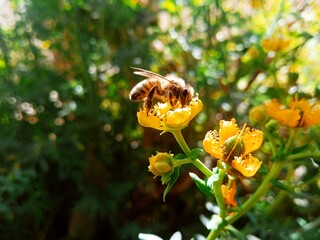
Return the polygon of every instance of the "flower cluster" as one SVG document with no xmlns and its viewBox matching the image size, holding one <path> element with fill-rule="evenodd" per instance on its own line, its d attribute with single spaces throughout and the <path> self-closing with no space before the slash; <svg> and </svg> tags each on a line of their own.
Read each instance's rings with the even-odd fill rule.
<svg viewBox="0 0 320 240">
<path fill-rule="evenodd" d="M 219 129 L 207 131 L 202 142 L 203 149 L 197 148 L 190 149 L 182 134 L 181 130 L 188 126 L 191 120 L 199 114 L 203 107 L 202 101 L 196 96 L 190 102 L 180 98 L 176 104 L 170 104 L 171 99 L 164 98 L 157 100 L 168 101 L 154 103 L 157 99 L 151 102 L 146 98 L 149 108 L 143 107 L 137 114 L 139 124 L 144 127 L 153 128 L 165 132 L 171 133 L 183 151 L 175 156 L 169 152 L 159 152 L 149 158 L 149 171 L 156 176 L 160 176 L 162 184 L 166 185 L 163 195 L 163 200 L 179 178 L 181 166 L 191 163 L 202 174 L 203 178 L 195 173 L 190 172 L 189 175 L 202 193 L 209 197 L 213 197 L 219 208 L 206 225 L 211 231 L 207 239 L 217 239 L 220 233 L 255 205 L 261 198 L 273 185 L 270 180 L 289 180 L 295 172 L 285 165 L 289 164 L 296 165 L 294 160 L 310 158 L 319 163 L 320 151 L 315 150 L 318 146 L 305 144 L 308 138 L 296 142 L 297 132 L 303 133 L 308 132 L 315 134 L 312 128 L 309 132 L 303 129 L 320 123 L 320 103 L 312 100 L 294 98 L 288 106 L 274 99 L 257 106 L 250 108 L 249 117 L 251 124 L 260 126 L 267 138 L 267 142 L 263 152 L 263 157 L 267 160 L 261 173 L 265 174 L 263 178 L 256 181 L 259 185 L 251 195 L 236 200 L 237 188 L 247 185 L 249 178 L 255 176 L 263 162 L 252 154 L 261 147 L 264 140 L 264 133 L 260 130 L 248 127 L 246 123 L 240 129 L 234 117 L 230 121 L 220 120 Z M 284 50 L 290 41 L 280 38 L 263 39 L 262 46 L 269 51 L 279 52 Z M 200 160 L 203 150 L 217 159 L 216 166 L 210 168 Z M 282 191 L 273 202 L 274 206 L 280 203 L 286 191 Z M 256 53 L 253 48 L 249 53 L 253 59 Z M 274 207 L 270 204 L 268 212 L 273 211 Z M 143 72 L 144 76 L 149 76 L 150 72 Z M 284 131 L 288 136 L 282 137 Z M 285 167 L 290 170 L 282 171 Z M 288 175 L 283 177 L 283 173 Z"/>
<path fill-rule="evenodd" d="M 232 164 L 230 165 L 244 176 L 249 177 L 254 176 L 257 171 L 261 166 L 261 162 L 255 157 L 251 153 L 256 150 L 260 147 L 263 141 L 263 134 L 261 131 L 244 127 L 244 130 L 239 129 L 235 119 L 231 119 L 231 121 L 227 121 L 223 120 L 220 121 L 220 129 L 218 133 L 216 130 L 210 131 L 206 134 L 203 144 L 204 150 L 209 153 L 213 156 L 227 163 Z"/>
</svg>

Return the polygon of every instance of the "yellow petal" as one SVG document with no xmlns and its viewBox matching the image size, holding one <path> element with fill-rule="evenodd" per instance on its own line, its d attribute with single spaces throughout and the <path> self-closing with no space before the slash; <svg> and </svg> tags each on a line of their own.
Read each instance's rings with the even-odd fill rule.
<svg viewBox="0 0 320 240">
<path fill-rule="evenodd" d="M 236 123 L 236 121 L 234 118 L 230 120 L 232 121 L 228 121 L 222 120 L 220 122 L 220 128 L 219 132 L 220 142 L 222 143 L 226 141 L 229 138 L 238 134 L 239 133 L 239 129 Z"/>
<path fill-rule="evenodd" d="M 243 158 L 243 156 L 239 157 L 235 157 L 235 158 L 232 162 L 232 167 L 238 171 L 244 176 L 246 177 L 250 177 L 254 176 L 260 167 L 261 166 L 261 162 L 250 154 L 247 157 Z"/>
<path fill-rule="evenodd" d="M 191 112 L 189 109 L 185 108 L 179 108 L 181 109 L 176 109 L 173 111 L 168 111 L 166 115 L 164 117 L 164 121 L 167 127 L 171 129 L 182 128 L 186 127 L 188 124 L 190 120 Z"/>
<path fill-rule="evenodd" d="M 187 126 L 188 126 L 189 122 L 202 110 L 203 106 L 203 104 L 201 100 L 196 97 L 194 98 L 193 98 L 189 105 L 186 106 L 182 108 L 178 108 L 173 110 L 168 111 L 165 115 L 163 119 L 164 123 L 167 127 L 169 129 L 181 129 Z"/>
<path fill-rule="evenodd" d="M 280 38 L 278 42 L 277 51 L 282 51 L 286 49 L 289 45 L 290 41 L 291 40 L 287 39 Z"/>
<path fill-rule="evenodd" d="M 171 105 L 167 102 L 163 103 L 160 102 L 155 105 L 154 106 L 153 112 L 158 116 L 161 116 L 165 114 L 171 110 L 172 109 Z"/>
<path fill-rule="evenodd" d="M 278 120 L 281 124 L 286 125 L 293 128 L 298 126 L 301 118 L 300 111 L 298 110 L 293 110 L 283 109 L 277 113 L 277 117 L 276 120 Z"/>
<path fill-rule="evenodd" d="M 163 130 L 163 128 L 160 124 L 160 118 L 150 113 L 148 115 L 144 109 L 141 109 L 137 114 L 139 124 L 144 127 L 149 127 L 160 130 Z"/>
<path fill-rule="evenodd" d="M 254 129 L 250 130 L 250 128 L 246 128 L 244 135 L 243 134 L 242 139 L 243 141 L 245 146 L 245 150 L 244 155 L 246 155 L 260 148 L 261 145 L 263 141 L 263 132 L 259 130 Z"/>
<path fill-rule="evenodd" d="M 201 112 L 203 108 L 203 104 L 201 100 L 197 97 L 196 97 L 194 98 L 193 98 L 189 105 L 191 109 L 191 112 L 189 121 L 190 121 L 197 115 Z"/>
<path fill-rule="evenodd" d="M 263 39 L 261 43 L 263 48 L 264 48 L 269 51 L 281 51 L 288 47 L 288 46 L 290 42 L 288 39 L 286 39 L 279 37 L 270 37 L 272 38 L 267 38 Z"/>
<path fill-rule="evenodd" d="M 304 116 L 309 114 L 311 110 L 311 106 L 310 105 L 305 99 L 301 99 L 300 101 L 293 101 L 290 103 L 290 107 L 292 110 L 296 110 L 295 109 L 303 111 Z"/>
<path fill-rule="evenodd" d="M 203 141 L 203 146 L 204 150 L 213 156 L 219 159 L 223 158 L 223 155 L 222 146 L 218 136 L 218 132 L 216 130 L 212 131 L 208 131 Z"/>
<path fill-rule="evenodd" d="M 305 116 L 303 124 L 303 127 L 309 127 L 313 125 L 318 124 L 320 123 L 320 104 L 315 104 L 317 105 L 313 106 L 310 114 L 306 115 Z"/>
</svg>

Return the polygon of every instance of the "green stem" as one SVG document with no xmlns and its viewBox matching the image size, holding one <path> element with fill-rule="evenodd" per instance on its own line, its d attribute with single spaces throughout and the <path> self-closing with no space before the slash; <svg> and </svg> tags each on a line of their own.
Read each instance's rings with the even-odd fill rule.
<svg viewBox="0 0 320 240">
<path fill-rule="evenodd" d="M 314 183 L 314 182 L 318 182 L 318 181 L 320 177 L 320 172 L 318 172 L 318 173 L 309 179 L 304 182 L 306 186 L 307 185 L 310 185 Z"/>
<path fill-rule="evenodd" d="M 215 229 L 212 229 L 207 238 L 207 240 L 213 240 L 217 238 L 220 234 L 221 231 L 227 226 L 231 224 L 237 220 L 242 216 L 248 212 L 258 201 L 269 189 L 272 185 L 271 180 L 275 178 L 280 172 L 284 164 L 284 160 L 280 162 L 275 162 L 270 170 L 270 171 L 266 176 L 259 187 L 256 191 L 242 206 L 238 208 L 238 212 L 231 216 L 226 217 Z"/>
<path fill-rule="evenodd" d="M 181 132 L 181 130 L 174 130 L 176 131 L 171 131 L 171 132 L 174 136 L 176 140 L 185 154 L 189 157 L 190 157 L 191 151 L 184 138 Z"/>
<path fill-rule="evenodd" d="M 320 151 L 315 151 L 317 152 L 304 152 L 300 153 L 292 154 L 287 157 L 287 160 L 290 161 L 298 159 L 307 158 L 320 158 Z M 315 162 L 319 162 L 319 159 L 315 159 L 318 160 Z"/>
<path fill-rule="evenodd" d="M 290 131 L 290 135 L 285 147 L 284 152 L 285 154 L 289 154 L 288 153 L 291 147 L 296 134 L 297 130 L 296 128 L 291 128 Z"/>
<path fill-rule="evenodd" d="M 218 181 L 214 181 L 213 185 L 213 189 L 214 195 L 215 197 L 220 210 L 220 214 L 219 214 L 221 218 L 225 218 L 226 216 L 226 207 L 222 193 L 221 188 L 222 183 L 225 175 L 226 175 L 226 169 L 219 169 L 219 175 L 218 173 L 219 178 Z"/>
<path fill-rule="evenodd" d="M 198 159 L 196 159 L 191 163 L 196 167 L 208 178 L 212 176 L 214 174 Z"/>
<path fill-rule="evenodd" d="M 313 229 L 317 229 L 320 224 L 320 217 L 319 217 L 317 218 L 311 222 L 310 222 L 303 226 L 303 229 L 302 227 L 300 231 L 299 231 L 301 236 L 305 235 L 302 233 L 310 231 Z"/>
<path fill-rule="evenodd" d="M 287 191 L 283 190 L 280 190 L 272 204 L 267 207 L 266 212 L 269 215 L 271 215 L 279 206 L 280 205 L 287 194 Z M 294 172 L 294 168 L 293 164 L 290 164 L 288 167 L 288 168 L 285 180 L 288 182 L 289 182 Z"/>
<path fill-rule="evenodd" d="M 274 140 L 268 129 L 269 128 L 263 127 L 263 132 L 267 137 L 271 145 L 272 154 L 275 156 L 276 154 L 277 149 L 276 151 L 276 145 Z"/>
<path fill-rule="evenodd" d="M 193 160 L 189 158 L 185 158 L 187 159 L 175 160 L 174 163 L 174 167 L 183 166 L 181 165 L 189 164 L 193 162 Z"/>
<path fill-rule="evenodd" d="M 171 132 L 174 136 L 176 140 L 185 154 L 191 159 L 191 151 L 184 138 L 181 132 L 181 130 L 174 130 L 176 131 L 171 131 Z M 212 176 L 212 172 L 198 159 L 193 160 L 189 163 L 191 163 L 196 167 L 208 178 L 211 176 Z"/>
</svg>

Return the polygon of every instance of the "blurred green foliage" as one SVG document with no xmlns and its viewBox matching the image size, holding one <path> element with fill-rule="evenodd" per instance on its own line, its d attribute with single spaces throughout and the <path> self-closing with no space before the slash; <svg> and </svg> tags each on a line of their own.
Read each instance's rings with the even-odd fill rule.
<svg viewBox="0 0 320 240">
<path fill-rule="evenodd" d="M 141 78 L 133 75 L 131 66 L 140 67 L 163 74 L 174 72 L 194 85 L 205 107 L 190 129 L 184 132 L 191 145 L 197 146 L 208 129 L 217 126 L 219 119 L 237 117 L 240 122 L 248 120 L 248 109 L 273 97 L 287 100 L 289 95 L 298 93 L 302 96 L 319 98 L 320 84 L 318 62 L 320 55 L 319 39 L 320 13 L 315 1 L 304 2 L 286 1 L 213 1 L 199 0 L 181 1 L 165 0 L 161 1 L 137 0 L 69 0 L 31 1 L 16 0 L 8 2 L 11 10 L 1 27 L 0 34 L 0 223 L 1 239 L 137 239 L 138 232 L 152 232 L 166 238 L 179 229 L 188 240 L 196 233 L 206 234 L 206 230 L 199 221 L 199 214 L 208 214 L 204 208 L 205 198 L 199 194 L 187 174 L 179 179 L 181 183 L 168 194 L 166 203 L 162 203 L 163 186 L 147 172 L 147 158 L 154 152 L 153 148 L 166 149 L 174 141 L 165 134 L 159 137 L 159 132 L 137 126 L 136 112 L 140 105 L 128 101 L 128 92 Z M 283 214 L 274 219 L 252 214 L 239 223 L 246 232 L 255 234 L 263 239 L 285 239 L 303 224 L 299 219 L 310 221 L 319 215 L 319 197 L 312 207 L 308 205 L 309 210 L 288 199 Z M 261 45 L 262 40 L 275 37 L 290 39 L 285 50 L 271 52 Z M 310 175 L 304 177 L 308 182 L 319 170 L 310 165 Z M 311 194 L 319 194 L 319 184 L 312 186 Z M 319 134 L 319 127 L 311 129 L 316 138 Z"/>
</svg>

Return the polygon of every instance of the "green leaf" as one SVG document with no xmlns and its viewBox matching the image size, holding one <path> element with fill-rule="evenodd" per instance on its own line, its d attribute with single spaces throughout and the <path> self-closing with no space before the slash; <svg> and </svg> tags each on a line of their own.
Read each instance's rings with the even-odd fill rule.
<svg viewBox="0 0 320 240">
<path fill-rule="evenodd" d="M 204 151 L 200 148 L 195 148 L 193 149 L 192 149 L 189 157 L 192 159 L 198 159 L 198 158 L 200 154 L 201 153 Z"/>
<path fill-rule="evenodd" d="M 173 173 L 173 171 L 166 173 L 161 177 L 161 181 L 163 185 L 168 183 L 170 180 L 171 176 Z"/>
<path fill-rule="evenodd" d="M 301 146 L 300 146 L 293 149 L 292 152 L 293 154 L 298 153 L 304 152 L 308 150 L 309 147 L 310 149 L 310 144 L 306 144 Z"/>
<path fill-rule="evenodd" d="M 213 196 L 213 193 L 207 184 L 207 182 L 200 178 L 195 174 L 193 173 L 189 173 L 190 176 L 195 183 L 196 185 L 203 194 L 207 196 Z"/>
<path fill-rule="evenodd" d="M 180 169 L 178 168 L 174 168 L 174 170 L 172 174 L 171 175 L 170 180 L 169 180 L 166 188 L 163 194 L 163 200 L 165 203 L 165 198 L 166 196 L 169 192 L 178 178 L 180 174 Z"/>
<path fill-rule="evenodd" d="M 260 168 L 259 171 L 261 174 L 266 175 L 267 175 L 268 171 L 268 170 L 267 166 L 263 163 Z"/>
<path fill-rule="evenodd" d="M 239 230 L 234 227 L 230 225 L 225 228 L 235 237 L 237 238 L 235 239 L 241 240 L 245 240 L 247 239 Z"/>
<path fill-rule="evenodd" d="M 178 160 L 187 158 L 188 157 L 181 153 L 177 154 L 173 159 L 174 160 Z"/>
<path fill-rule="evenodd" d="M 276 155 L 273 156 L 269 159 L 272 161 L 284 161 L 286 159 L 287 153 L 285 151 L 285 144 L 282 142 L 280 142 L 280 146 L 279 144 L 276 154 Z"/>
<path fill-rule="evenodd" d="M 287 191 L 291 191 L 289 187 L 290 186 L 288 186 L 281 182 L 277 180 L 273 179 L 272 181 L 271 179 L 271 183 L 276 187 L 283 190 Z"/>
</svg>

